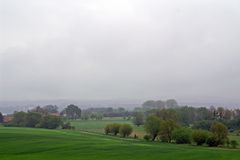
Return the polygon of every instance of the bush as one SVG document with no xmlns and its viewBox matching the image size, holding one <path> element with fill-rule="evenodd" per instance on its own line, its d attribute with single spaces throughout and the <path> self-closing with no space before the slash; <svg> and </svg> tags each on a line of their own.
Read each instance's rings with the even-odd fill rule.
<svg viewBox="0 0 240 160">
<path fill-rule="evenodd" d="M 136 112 L 138 113 L 135 113 L 133 120 L 133 123 L 137 126 L 143 125 L 144 123 L 144 114 L 140 112 Z"/>
<path fill-rule="evenodd" d="M 121 125 L 116 123 L 112 124 L 110 124 L 106 125 L 104 129 L 105 133 L 105 134 L 109 134 L 110 133 L 116 136 L 119 132 Z"/>
<path fill-rule="evenodd" d="M 121 125 L 121 126 L 119 130 L 121 136 L 123 137 L 127 137 L 132 133 L 133 129 L 129 124 L 125 124 Z"/>
<path fill-rule="evenodd" d="M 193 128 L 196 129 L 210 130 L 210 128 L 213 123 L 213 121 L 209 120 L 204 120 L 195 122 L 194 121 Z"/>
<path fill-rule="evenodd" d="M 219 144 L 219 142 L 216 136 L 212 135 L 208 137 L 206 141 L 207 145 L 210 147 L 217 147 Z"/>
<path fill-rule="evenodd" d="M 106 125 L 105 129 L 104 127 L 105 134 L 109 134 L 111 131 L 111 124 L 107 124 L 109 125 Z"/>
<path fill-rule="evenodd" d="M 196 142 L 197 145 L 201 145 L 205 143 L 209 135 L 210 134 L 206 131 L 202 130 L 195 130 L 192 135 L 193 141 Z"/>
<path fill-rule="evenodd" d="M 60 117 L 49 115 L 48 116 L 44 116 L 41 120 L 39 126 L 40 128 L 55 129 L 59 127 L 61 124 L 62 126 L 62 121 Z"/>
<path fill-rule="evenodd" d="M 76 128 L 73 126 L 71 126 L 70 122 L 66 122 L 68 123 L 63 123 L 62 125 L 62 129 L 69 129 L 74 130 Z"/>
<path fill-rule="evenodd" d="M 235 140 L 231 140 L 230 143 L 231 147 L 235 149 L 235 147 L 236 149 L 238 145 L 239 145 L 237 141 Z"/>
<path fill-rule="evenodd" d="M 115 124 L 111 124 L 110 127 L 110 133 L 111 133 L 116 136 L 119 132 L 119 130 L 121 126 L 120 124 L 114 123 Z"/>
<path fill-rule="evenodd" d="M 217 143 L 218 145 L 223 144 L 224 144 L 227 138 L 228 132 L 228 131 L 227 127 L 223 124 L 219 122 L 214 122 L 216 123 L 213 123 L 210 129 L 210 131 L 211 131 L 218 142 Z"/>
<path fill-rule="evenodd" d="M 144 137 L 143 137 L 146 141 L 150 141 L 151 137 L 150 135 L 144 135 Z"/>
<path fill-rule="evenodd" d="M 180 129 L 175 129 L 173 132 L 173 138 L 177 144 L 186 144 L 191 143 L 191 131 L 190 129 L 182 128 L 178 128 Z"/>
</svg>

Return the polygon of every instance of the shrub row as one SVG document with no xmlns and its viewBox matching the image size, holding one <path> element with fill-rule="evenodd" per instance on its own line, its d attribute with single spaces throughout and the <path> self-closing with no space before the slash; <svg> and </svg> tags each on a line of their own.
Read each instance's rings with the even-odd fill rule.
<svg viewBox="0 0 240 160">
<path fill-rule="evenodd" d="M 123 137 L 128 137 L 130 134 L 131 136 L 131 134 L 133 130 L 132 126 L 128 124 L 122 124 L 112 123 L 114 124 L 110 124 L 106 125 L 105 129 L 103 130 L 105 130 L 105 134 L 111 134 L 116 136 L 118 133 Z"/>
</svg>

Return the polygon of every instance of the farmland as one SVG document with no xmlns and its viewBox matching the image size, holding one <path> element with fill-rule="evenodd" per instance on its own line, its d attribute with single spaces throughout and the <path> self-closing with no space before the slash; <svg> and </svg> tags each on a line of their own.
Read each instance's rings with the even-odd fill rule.
<svg viewBox="0 0 240 160">
<path fill-rule="evenodd" d="M 172 160 L 176 158 L 180 160 L 191 160 L 189 159 L 199 160 L 203 159 L 208 160 L 237 160 L 240 156 L 240 149 L 209 148 L 207 147 L 199 147 L 191 145 L 185 145 L 169 144 L 157 142 L 147 142 L 138 139 L 136 140 L 131 138 L 127 139 L 119 138 L 120 137 L 107 136 L 99 133 L 95 133 L 80 131 L 80 127 L 85 126 L 94 129 L 94 128 L 101 129 L 101 125 L 103 126 L 108 123 L 114 121 L 114 122 L 118 121 L 125 122 L 125 120 L 116 119 L 112 120 L 95 121 L 75 122 L 79 128 L 74 131 L 62 130 L 35 129 L 29 128 L 5 127 L 0 127 L 0 154 L 1 160 L 8 160 L 29 159 L 33 160 L 48 159 L 54 159 L 61 160 L 70 159 L 74 160 L 81 159 L 87 160 L 124 159 L 126 160 L 131 159 L 149 159 L 147 160 L 156 159 Z M 238 140 L 240 138 L 235 136 Z M 127 122 L 131 124 L 131 121 Z"/>
</svg>

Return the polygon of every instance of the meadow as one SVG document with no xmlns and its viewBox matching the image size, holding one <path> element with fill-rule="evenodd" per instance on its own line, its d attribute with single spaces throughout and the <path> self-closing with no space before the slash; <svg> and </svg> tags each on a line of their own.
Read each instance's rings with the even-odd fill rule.
<svg viewBox="0 0 240 160">
<path fill-rule="evenodd" d="M 202 147 L 187 145 L 168 144 L 155 142 L 156 143 L 141 141 L 143 140 L 126 139 L 98 134 L 79 131 L 54 130 L 40 129 L 24 128 L 4 127 L 0 127 L 0 154 L 1 160 L 40 160 L 44 159 L 63 160 L 97 160 L 95 159 L 102 160 L 111 159 L 118 160 L 123 159 L 128 160 L 132 159 L 147 160 L 154 160 L 158 159 L 171 160 L 175 159 L 182 160 L 192 160 L 190 159 L 199 160 L 238 160 L 240 156 L 240 150 Z"/>
<path fill-rule="evenodd" d="M 104 129 L 107 124 L 117 123 L 122 124 L 129 124 L 133 127 L 133 131 L 132 136 L 135 134 L 140 138 L 142 138 L 144 136 L 145 132 L 143 126 L 136 127 L 138 126 L 133 125 L 132 120 L 123 119 L 122 117 L 116 117 L 112 118 L 105 118 L 101 120 L 74 120 L 70 121 L 71 123 L 76 129 L 77 130 L 92 132 L 99 133 L 104 133 Z"/>
</svg>

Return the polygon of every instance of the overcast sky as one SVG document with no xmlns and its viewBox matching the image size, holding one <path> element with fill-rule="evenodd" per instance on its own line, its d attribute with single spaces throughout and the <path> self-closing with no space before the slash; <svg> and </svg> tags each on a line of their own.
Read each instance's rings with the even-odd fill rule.
<svg viewBox="0 0 240 160">
<path fill-rule="evenodd" d="M 83 100 L 98 99 L 161 99 L 174 98 L 180 101 L 202 101 L 231 103 L 240 103 L 240 0 L 234 0 L 97 0 L 43 0 L 39 1 L 27 0 L 0 0 L 0 100 L 27 100 L 50 99 L 76 99 Z"/>
</svg>

